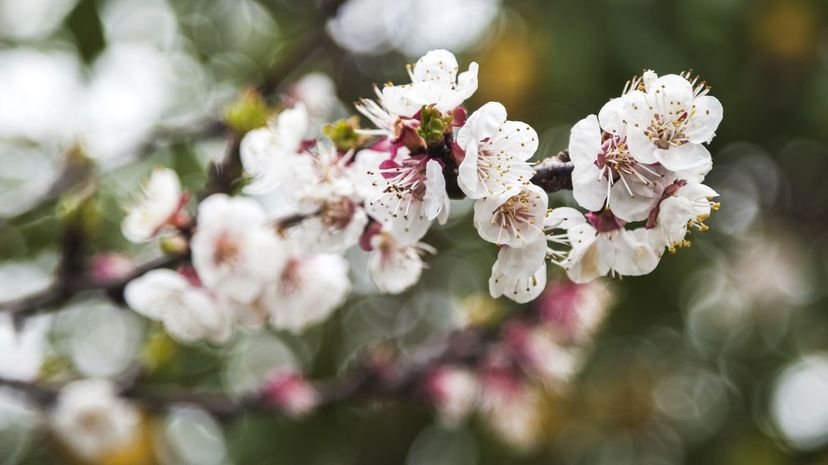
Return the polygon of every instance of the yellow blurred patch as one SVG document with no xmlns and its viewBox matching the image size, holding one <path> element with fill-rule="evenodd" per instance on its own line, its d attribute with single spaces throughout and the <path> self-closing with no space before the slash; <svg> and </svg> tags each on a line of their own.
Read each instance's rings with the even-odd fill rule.
<svg viewBox="0 0 828 465">
<path fill-rule="evenodd" d="M 816 21 L 817 15 L 808 4 L 800 0 L 776 0 L 765 3 L 759 10 L 757 19 L 754 23 L 753 35 L 755 40 L 762 50 L 776 58 L 792 61 L 803 61 L 815 53 L 819 30 L 819 26 Z"/>
</svg>

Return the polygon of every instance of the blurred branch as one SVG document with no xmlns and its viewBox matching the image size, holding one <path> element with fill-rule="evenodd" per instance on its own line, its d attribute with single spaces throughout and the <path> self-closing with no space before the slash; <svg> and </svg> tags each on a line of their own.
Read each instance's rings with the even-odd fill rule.
<svg viewBox="0 0 828 465">
<path fill-rule="evenodd" d="M 72 271 L 77 264 L 69 266 L 69 262 L 76 260 L 76 258 L 66 259 L 67 256 L 75 255 L 74 251 L 64 254 L 58 269 L 58 276 L 53 285 L 44 290 L 21 299 L 0 303 L 0 312 L 10 313 L 18 317 L 39 313 L 50 307 L 58 306 L 80 293 L 88 291 L 98 290 L 107 292 L 110 297 L 117 302 L 123 302 L 123 291 L 129 281 L 135 279 L 152 270 L 162 268 L 170 268 L 184 261 L 185 256 L 165 256 L 148 262 L 136 267 L 127 275 L 115 280 L 107 281 L 92 280 L 82 270 L 76 273 Z"/>
<path fill-rule="evenodd" d="M 399 400 L 420 395 L 420 387 L 431 370 L 443 364 L 466 364 L 476 361 L 485 351 L 488 343 L 497 333 L 489 329 L 473 327 L 455 331 L 449 338 L 444 348 L 423 363 L 413 365 L 404 369 L 390 370 L 393 374 L 384 373 L 383 369 L 368 363 L 362 363 L 346 377 L 337 376 L 312 383 L 319 397 L 315 407 L 319 409 L 353 401 Z M 148 410 L 162 411 L 174 405 L 187 404 L 195 405 L 220 418 L 227 419 L 248 411 L 253 411 L 280 414 L 285 413 L 262 393 L 236 399 L 220 392 L 210 392 L 180 389 L 167 389 L 137 384 L 133 379 L 120 385 L 122 397 L 133 400 Z M 48 407 L 53 403 L 61 389 L 60 385 L 43 384 L 0 378 L 0 386 L 7 386 L 24 392 L 43 407 Z"/>
</svg>

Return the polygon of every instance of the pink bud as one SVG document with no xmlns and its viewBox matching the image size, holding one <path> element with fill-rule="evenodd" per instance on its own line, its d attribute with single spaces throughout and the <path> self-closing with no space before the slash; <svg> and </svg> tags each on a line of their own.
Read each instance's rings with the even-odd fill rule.
<svg viewBox="0 0 828 465">
<path fill-rule="evenodd" d="M 291 370 L 286 370 L 273 373 L 266 381 L 262 392 L 263 398 L 290 416 L 297 417 L 306 415 L 315 409 L 320 401 L 319 393 L 302 375 Z"/>
<path fill-rule="evenodd" d="M 89 272 L 92 279 L 97 282 L 112 282 L 117 281 L 127 276 L 132 271 L 133 266 L 130 260 L 124 256 L 116 253 L 102 253 L 92 257 Z"/>
</svg>

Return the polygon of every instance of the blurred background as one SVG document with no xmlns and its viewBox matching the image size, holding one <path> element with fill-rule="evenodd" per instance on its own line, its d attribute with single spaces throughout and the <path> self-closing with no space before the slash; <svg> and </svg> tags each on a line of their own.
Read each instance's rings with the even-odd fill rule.
<svg viewBox="0 0 828 465">
<path fill-rule="evenodd" d="M 173 167 L 193 192 L 206 181 L 206 164 L 223 156 L 226 137 L 211 128 L 245 89 L 268 80 L 271 70 L 287 67 L 292 71 L 280 85 L 282 103 L 303 99 L 318 124 L 354 113 L 349 102 L 372 93 L 372 83 L 406 82 L 404 66 L 434 47 L 455 51 L 464 70 L 471 60 L 480 63 L 480 87 L 468 108 L 496 99 L 509 109 L 510 119 L 526 121 L 541 134 L 540 158 L 566 148 L 570 126 L 621 92 L 625 81 L 649 67 L 664 75 L 694 69 L 724 104 L 725 119 L 711 147 L 715 164 L 707 182 L 720 193 L 722 208 L 710 220 L 711 231 L 692 238 L 693 246 L 666 257 L 653 275 L 608 283 L 614 303 L 582 370 L 563 395 L 547 395 L 532 442 L 496 435 L 484 420 L 451 429 L 437 424 L 428 407 L 406 402 L 381 405 L 344 405 L 297 422 L 254 413 L 225 423 L 186 406 L 156 418 L 146 436 L 161 437 L 164 453 L 147 454 L 150 439 L 106 463 L 227 464 L 340 464 L 479 465 L 504 463 L 593 465 L 748 464 L 828 464 L 828 181 L 828 2 L 809 0 L 350 0 L 330 19 L 310 0 L 0 0 L 0 302 L 47 287 L 58 256 L 56 236 L 61 213 L 81 201 L 90 209 L 84 220 L 96 252 L 117 252 L 112 259 L 139 260 L 159 252 L 130 245 L 118 232 L 124 205 L 156 164 Z M 486 299 L 486 284 L 495 252 L 475 236 L 467 203 L 460 202 L 446 228 L 435 228 L 425 241 L 441 251 L 416 289 L 399 297 L 374 297 L 361 251 L 351 256 L 356 296 L 330 321 L 302 337 L 267 332 L 241 336 L 227 349 L 177 346 L 155 327 L 96 294 L 80 295 L 55 316 L 43 377 L 118 376 L 139 359 L 152 382 L 246 392 L 271 367 L 291 362 L 321 376 L 346 369 L 362 348 L 386 345 L 413 361 L 470 313 L 517 313 L 520 308 Z M 42 419 L 29 404 L 6 393 L 0 401 L 0 464 L 70 463 L 58 447 L 41 447 L 36 431 Z M 571 204 L 571 195 L 554 195 L 552 205 Z"/>
</svg>

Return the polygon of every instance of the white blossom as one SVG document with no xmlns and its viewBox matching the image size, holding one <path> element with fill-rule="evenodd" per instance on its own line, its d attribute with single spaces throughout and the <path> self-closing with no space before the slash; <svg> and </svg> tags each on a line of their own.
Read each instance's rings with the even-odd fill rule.
<svg viewBox="0 0 828 465">
<path fill-rule="evenodd" d="M 449 211 L 449 199 L 441 164 L 425 155 L 411 156 L 406 149 L 401 149 L 395 158 L 386 159 L 370 171 L 374 193 L 367 200 L 365 207 L 369 215 L 384 225 L 397 240 L 407 244 L 415 243 L 425 235 L 433 220 L 437 219 L 442 225 L 447 220 Z"/>
<path fill-rule="evenodd" d="M 143 186 L 141 195 L 129 209 L 120 227 L 125 238 L 135 243 L 142 243 L 150 241 L 165 227 L 172 223 L 186 198 L 182 196 L 180 181 L 175 171 L 167 168 L 159 167 L 153 171 L 147 183 Z"/>
<path fill-rule="evenodd" d="M 703 84 L 696 86 L 683 76 L 669 75 L 653 80 L 651 75 L 648 82 L 644 80 L 643 90 L 635 89 L 625 95 L 623 115 L 627 128 L 629 150 L 640 163 L 659 163 L 667 169 L 676 171 L 710 164 L 711 155 L 704 145 L 712 140 L 723 117 L 723 109 L 721 103 L 714 97 L 707 95 L 709 89 Z"/>
<path fill-rule="evenodd" d="M 490 295 L 495 298 L 504 296 L 519 303 L 524 303 L 534 300 L 544 290 L 546 283 L 546 239 L 543 235 L 524 247 L 517 248 L 506 246 L 500 248 L 497 259 L 492 268 L 492 272 L 489 282 Z"/>
<path fill-rule="evenodd" d="M 546 219 L 544 226 L 546 230 L 551 231 L 558 229 L 563 230 L 563 234 L 548 234 L 547 239 L 554 244 L 568 246 L 569 250 L 564 252 L 554 249 L 548 251 L 553 258 L 553 262 L 565 268 L 570 279 L 577 283 L 585 283 L 608 274 L 623 276 L 637 276 L 647 274 L 654 270 L 660 258 L 648 241 L 648 232 L 644 227 L 631 230 L 625 229 L 623 223 L 606 211 L 599 214 L 590 213 L 587 218 L 575 209 L 562 207 L 553 210 Z"/>
<path fill-rule="evenodd" d="M 518 248 L 534 242 L 543 235 L 542 226 L 547 212 L 548 196 L 543 189 L 533 184 L 523 185 L 500 194 L 483 198 L 476 201 L 474 207 L 474 224 L 480 236 L 484 239 L 495 244 Z"/>
<path fill-rule="evenodd" d="M 432 105 L 441 112 L 447 113 L 459 106 L 476 92 L 478 85 L 478 63 L 471 63 L 468 70 L 458 75 L 459 66 L 455 56 L 447 50 L 438 49 L 430 51 L 420 58 L 413 67 L 408 68 L 411 84 L 384 87 L 381 92 L 381 105 L 394 115 L 405 117 L 412 117 L 424 106 Z"/>
<path fill-rule="evenodd" d="M 357 181 L 367 181 L 367 177 L 357 178 L 355 171 L 364 167 L 353 162 L 353 151 L 340 156 L 334 146 L 318 143 L 316 153 L 307 152 L 287 160 L 284 169 L 288 169 L 287 165 L 292 164 L 292 176 L 284 181 L 283 201 L 292 209 L 288 213 L 302 217 L 301 222 L 290 235 L 299 240 L 304 247 L 313 252 L 342 252 L 357 242 L 362 231 L 369 219 L 361 204 L 364 199 L 361 192 L 356 185 Z"/>
<path fill-rule="evenodd" d="M 172 270 L 160 269 L 153 270 L 129 283 L 126 288 L 124 296 L 128 306 L 140 314 L 153 320 L 162 322 L 167 332 L 175 339 L 185 343 L 191 343 L 205 340 L 219 344 L 228 342 L 233 330 L 233 317 L 230 311 L 207 290 L 194 285 L 184 276 Z"/>
<path fill-rule="evenodd" d="M 572 129 L 569 147 L 569 155 L 574 166 L 572 175 L 573 195 L 580 206 L 591 211 L 597 211 L 605 206 L 611 209 L 615 215 L 626 221 L 637 221 L 645 219 L 649 211 L 657 200 L 664 185 L 674 179 L 667 170 L 657 165 L 640 163 L 631 152 L 627 140 L 626 128 L 622 121 L 623 98 L 615 98 L 604 106 L 598 116 L 591 115 L 577 123 Z"/>
<path fill-rule="evenodd" d="M 252 130 L 245 135 L 240 144 L 240 155 L 243 167 L 248 174 L 254 179 L 245 187 L 245 191 L 252 194 L 264 194 L 270 192 L 279 187 L 284 180 L 290 178 L 290 170 L 284 168 L 290 163 L 290 158 L 298 155 L 301 151 L 302 141 L 308 131 L 309 117 L 305 106 L 298 102 L 294 108 L 284 110 L 276 118 L 271 120 L 266 127 Z"/>
<path fill-rule="evenodd" d="M 691 245 L 685 238 L 691 228 L 694 227 L 700 231 L 704 231 L 709 228 L 703 223 L 709 216 L 712 210 L 718 209 L 718 203 L 712 202 L 713 198 L 719 196 L 714 190 L 703 184 L 680 181 L 668 188 L 665 192 L 664 197 L 652 212 L 650 221 L 648 222 L 650 242 L 660 255 L 665 247 L 673 253 L 677 247 L 687 246 Z"/>
<path fill-rule="evenodd" d="M 134 406 L 117 397 L 116 387 L 111 381 L 100 379 L 87 379 L 70 383 L 61 390 L 51 417 L 52 429 L 58 438 L 79 457 L 87 461 L 96 461 L 127 446 L 134 440 L 141 421 L 139 412 Z"/>
<path fill-rule="evenodd" d="M 262 208 L 254 200 L 245 198 L 232 198 L 223 194 L 215 194 L 204 200 L 198 208 L 198 225 L 191 242 L 192 262 L 204 286 L 227 298 L 242 304 L 250 303 L 259 296 L 265 282 L 272 280 L 281 269 L 286 259 L 284 245 L 276 235 Z"/>
<path fill-rule="evenodd" d="M 398 241 L 393 235 L 386 232 L 380 232 L 369 239 L 372 249 L 369 259 L 369 270 L 372 280 L 380 291 L 389 294 L 400 294 L 418 282 L 425 266 L 421 256 L 425 253 L 436 254 L 436 249 L 424 243 L 409 244 Z"/>
<path fill-rule="evenodd" d="M 51 318 L 47 316 L 39 316 L 27 319 L 19 330 L 15 326 L 11 315 L 7 313 L 0 313 L 0 378 L 21 381 L 33 381 L 38 375 L 45 357 L 48 333 L 50 326 Z"/>
<path fill-rule="evenodd" d="M 346 301 L 351 286 L 348 274 L 348 263 L 342 256 L 330 254 L 318 254 L 305 256 L 296 256 L 289 258 L 274 284 L 270 286 L 264 296 L 271 326 L 276 329 L 300 332 L 306 328 L 326 320 L 338 308 Z"/>
<path fill-rule="evenodd" d="M 533 156 L 538 147 L 538 136 L 534 129 L 524 123 L 511 121 L 507 121 L 507 112 L 501 103 L 489 102 L 473 113 L 462 128 L 458 131 L 456 141 L 465 154 L 459 166 L 458 184 L 468 197 L 478 199 L 487 196 L 501 194 L 505 191 L 527 184 L 535 173 L 527 161 Z"/>
</svg>

